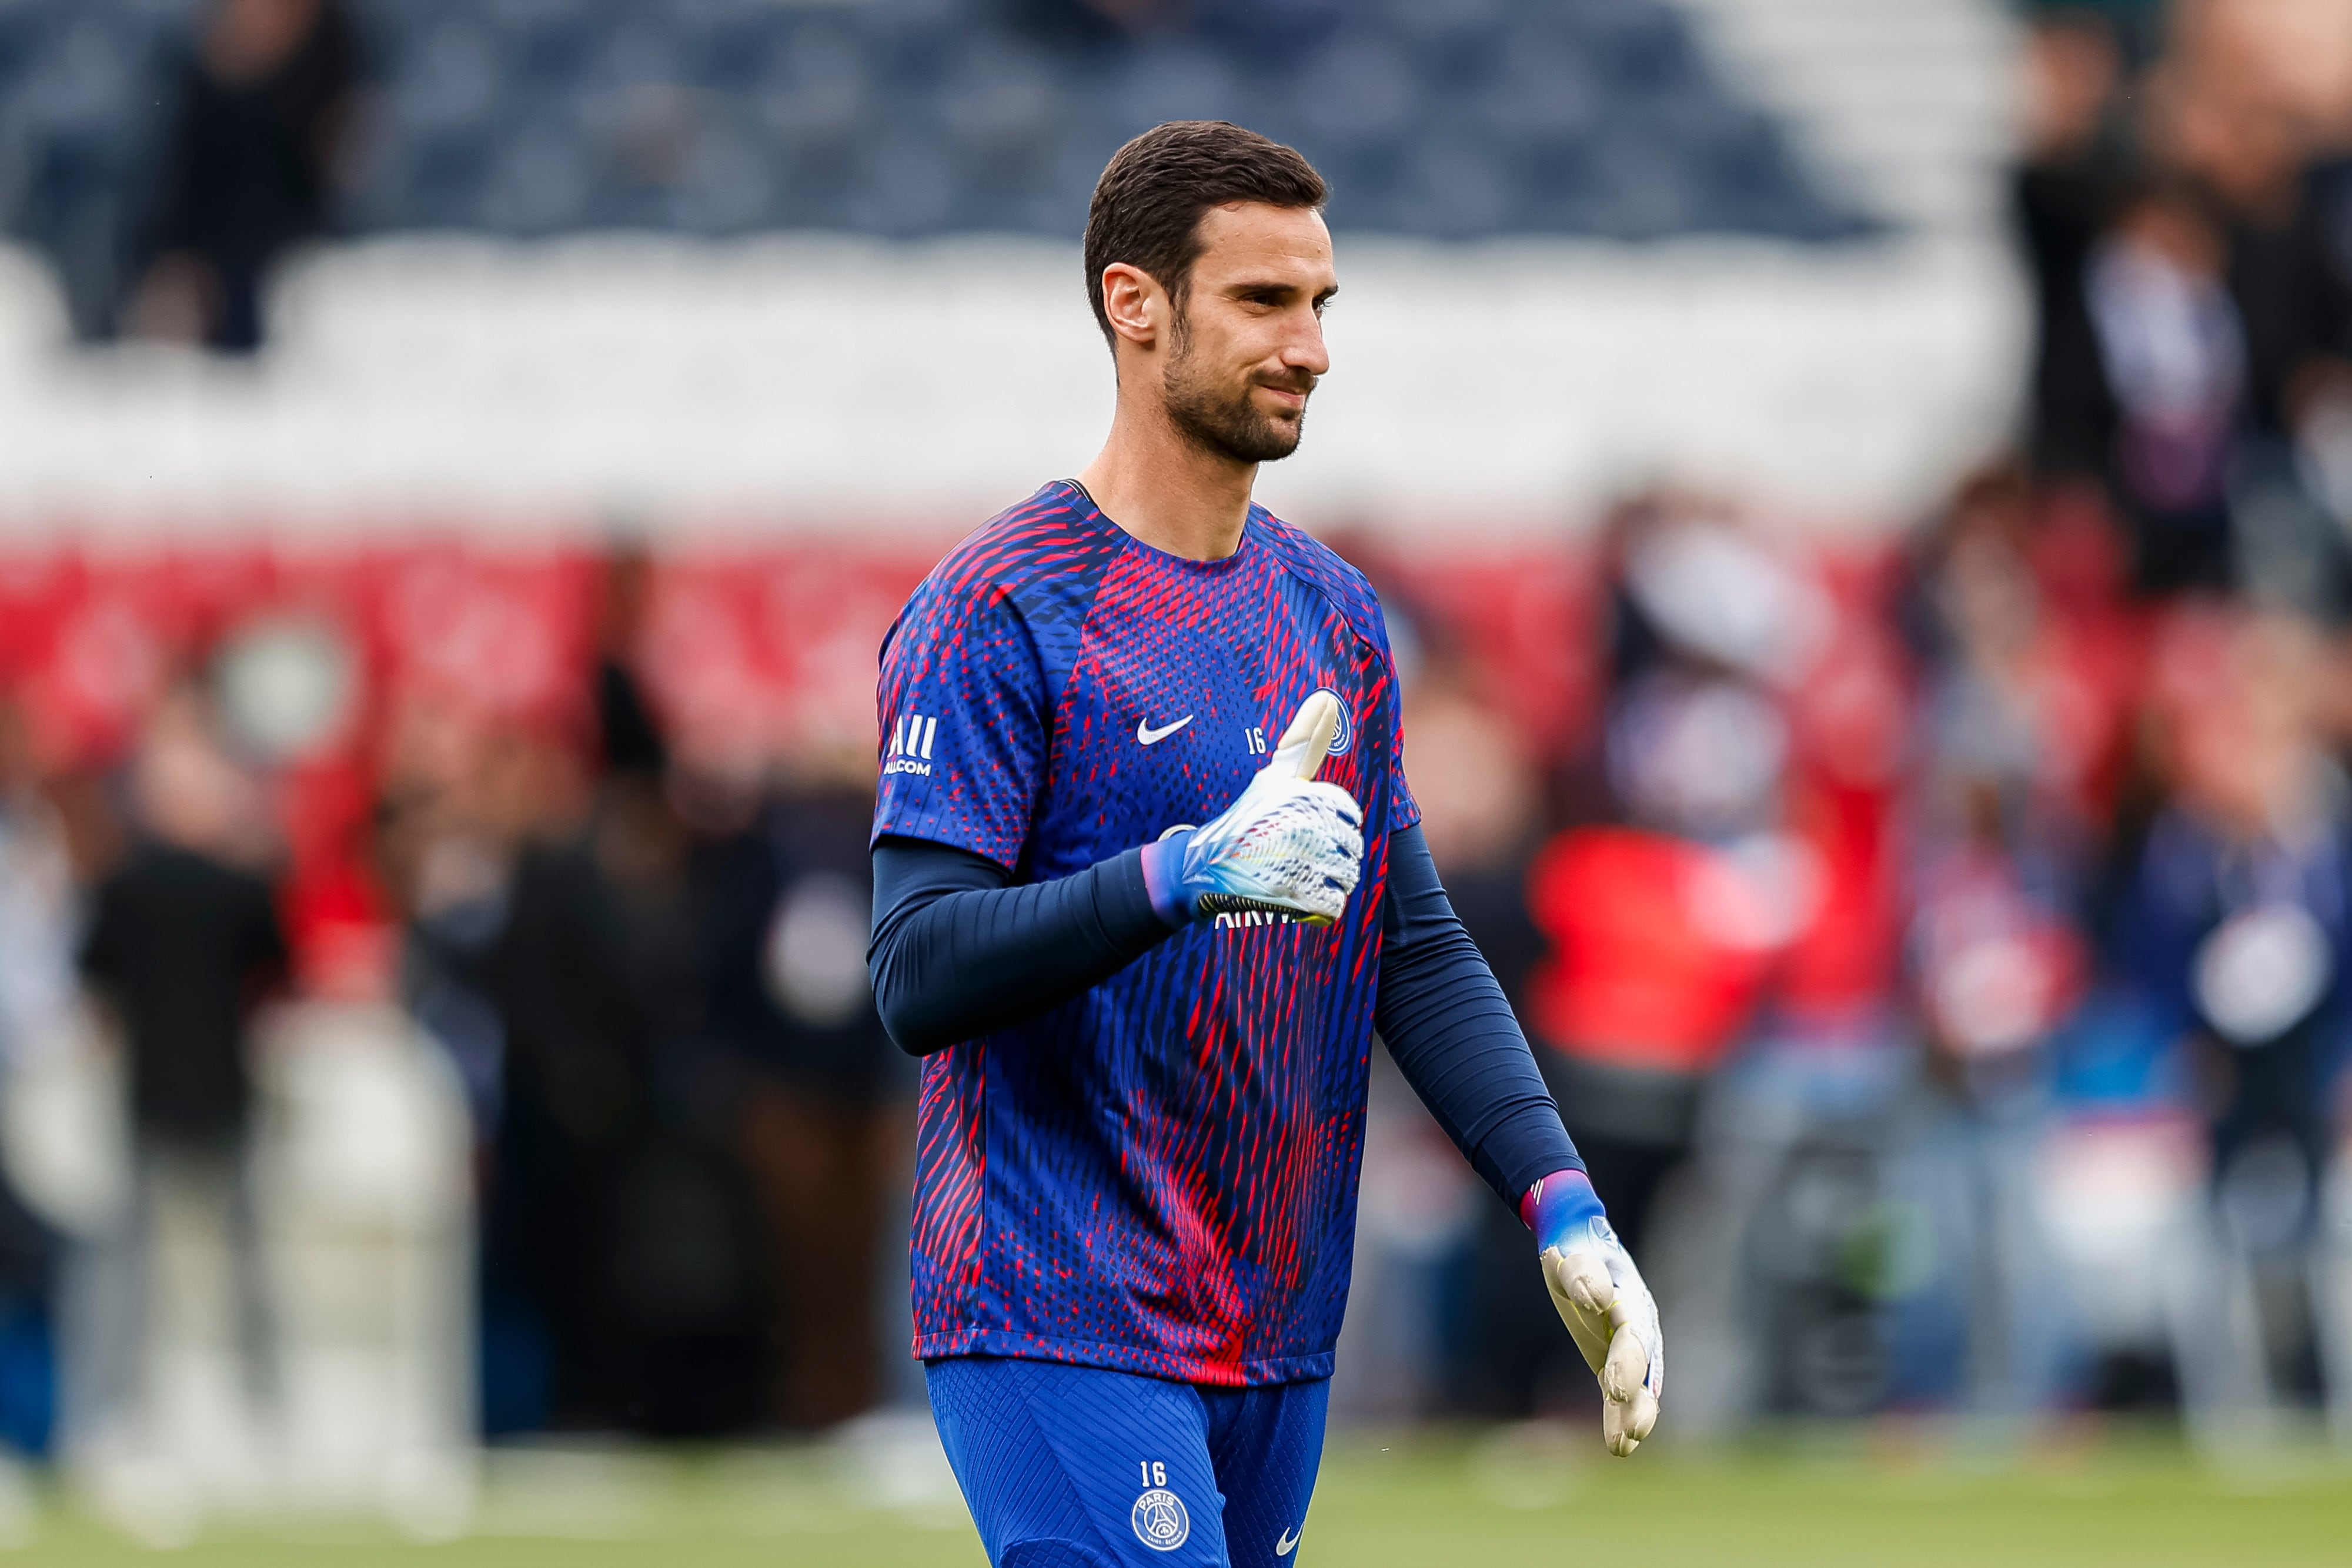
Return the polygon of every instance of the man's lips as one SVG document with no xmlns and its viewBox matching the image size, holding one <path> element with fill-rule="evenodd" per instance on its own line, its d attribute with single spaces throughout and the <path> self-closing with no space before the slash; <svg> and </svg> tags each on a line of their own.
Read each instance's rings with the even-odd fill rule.
<svg viewBox="0 0 2352 1568">
<path fill-rule="evenodd" d="M 1303 408 L 1312 389 L 1297 389 L 1260 383 L 1260 388 L 1274 396 L 1278 402 L 1286 407 Z"/>
</svg>

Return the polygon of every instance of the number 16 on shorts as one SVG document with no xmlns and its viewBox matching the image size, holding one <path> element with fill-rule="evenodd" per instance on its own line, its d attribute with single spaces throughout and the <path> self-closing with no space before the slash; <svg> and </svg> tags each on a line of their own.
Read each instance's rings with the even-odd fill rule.
<svg viewBox="0 0 2352 1568">
<path fill-rule="evenodd" d="M 1183 1545 L 1190 1534 L 1189 1516 L 1181 1500 L 1167 1488 L 1167 1468 L 1164 1461 L 1139 1460 L 1139 1478 L 1143 1490 L 1131 1510 L 1130 1522 L 1136 1535 L 1148 1548 L 1161 1552 L 1172 1551 Z"/>
</svg>

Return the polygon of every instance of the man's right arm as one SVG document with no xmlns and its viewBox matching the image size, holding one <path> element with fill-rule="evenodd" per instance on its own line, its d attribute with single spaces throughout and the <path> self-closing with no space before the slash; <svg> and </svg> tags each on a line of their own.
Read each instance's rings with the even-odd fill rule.
<svg viewBox="0 0 2352 1568">
<path fill-rule="evenodd" d="M 1039 1017 L 1098 984 L 1181 929 L 1156 913 L 1139 847 L 1071 876 L 1015 886 L 1004 867 L 971 852 L 916 838 L 885 835 L 873 849 L 875 904 L 868 961 L 877 1008 L 892 1040 L 917 1057 Z"/>
<path fill-rule="evenodd" d="M 878 1011 L 894 1041 L 918 1057 L 1042 1015 L 1116 971 L 1171 929 L 1153 914 L 1135 855 L 1118 856 L 1075 876 L 1014 888 L 1008 868 L 1021 860 L 1050 750 L 1054 685 L 1025 617 L 1008 595 L 985 579 L 946 570 L 926 580 L 885 642 L 878 699 L 882 754 L 872 852 L 875 903 L 867 960 Z"/>
</svg>

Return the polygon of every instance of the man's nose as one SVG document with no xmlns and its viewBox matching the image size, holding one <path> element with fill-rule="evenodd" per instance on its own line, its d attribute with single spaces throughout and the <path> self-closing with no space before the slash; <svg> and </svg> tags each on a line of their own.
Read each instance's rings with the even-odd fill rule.
<svg viewBox="0 0 2352 1568">
<path fill-rule="evenodd" d="M 1311 316 L 1291 336 L 1283 354 L 1283 361 L 1286 367 L 1304 371 L 1318 378 L 1328 371 L 1330 362 L 1320 318 Z"/>
</svg>

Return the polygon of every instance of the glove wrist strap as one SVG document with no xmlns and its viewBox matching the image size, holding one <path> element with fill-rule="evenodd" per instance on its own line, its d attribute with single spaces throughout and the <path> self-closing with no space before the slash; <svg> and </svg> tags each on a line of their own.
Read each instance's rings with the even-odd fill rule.
<svg viewBox="0 0 2352 1568">
<path fill-rule="evenodd" d="M 1551 1246 L 1589 1219 L 1606 1213 L 1584 1169 L 1569 1166 L 1541 1177 L 1525 1192 L 1518 1206 L 1521 1220 L 1535 1233 L 1539 1249 Z"/>
</svg>

